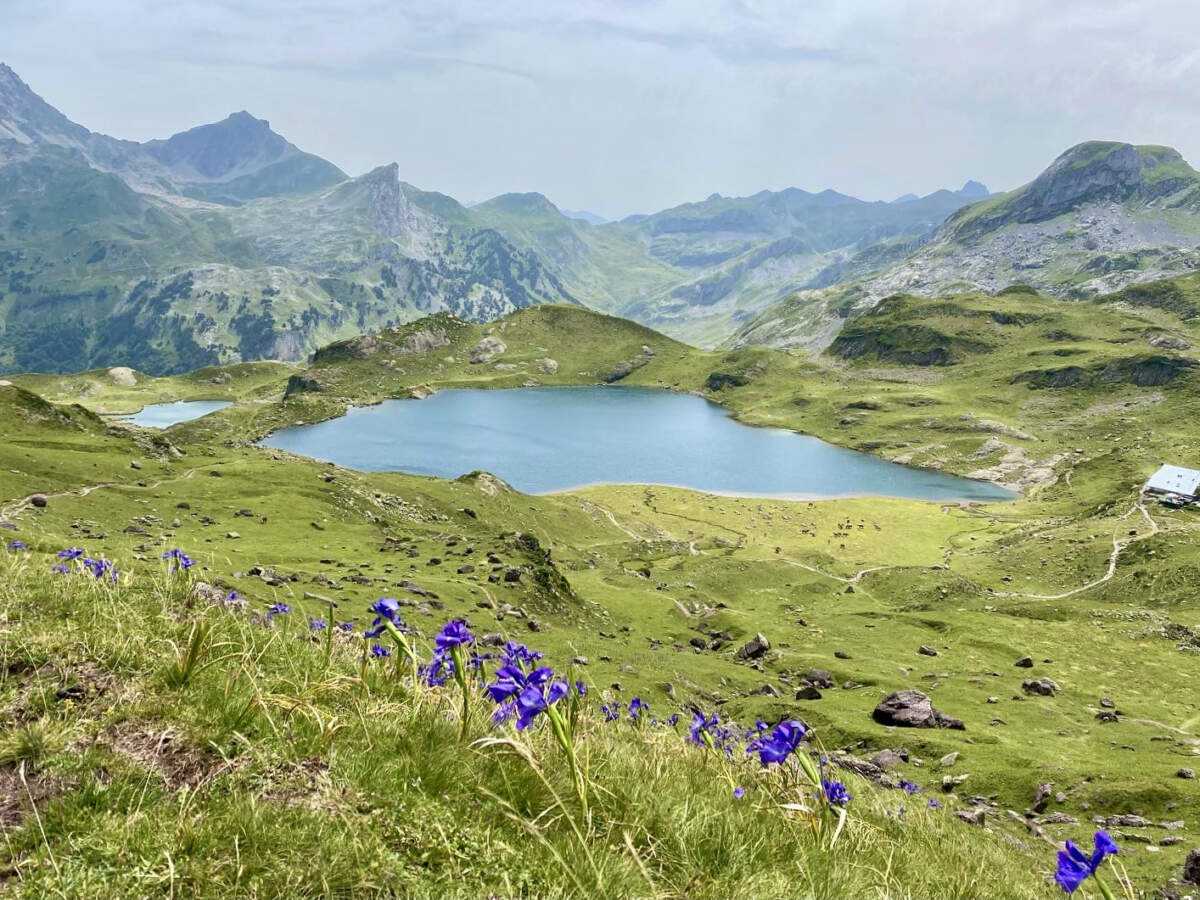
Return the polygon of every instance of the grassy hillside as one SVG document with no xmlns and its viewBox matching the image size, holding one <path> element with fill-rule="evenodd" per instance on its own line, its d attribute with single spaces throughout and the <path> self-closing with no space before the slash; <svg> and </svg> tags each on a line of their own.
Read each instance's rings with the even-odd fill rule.
<svg viewBox="0 0 1200 900">
<path fill-rule="evenodd" d="M 521 870 L 528 894 L 602 893 L 597 881 L 571 881 L 590 869 L 561 809 L 537 820 L 547 845 L 504 814 L 506 800 L 527 820 L 554 804 L 518 765 L 496 769 L 487 755 L 429 753 L 454 737 L 453 693 L 411 713 L 402 685 L 358 674 L 359 644 L 336 646 L 334 675 L 312 674 L 323 645 L 300 640 L 306 615 L 369 623 L 368 604 L 395 595 L 424 648 L 445 619 L 464 616 L 476 631 L 522 638 L 589 681 L 595 701 L 645 699 L 659 720 L 698 707 L 737 722 L 804 720 L 850 782 L 856 816 L 830 857 L 760 809 L 764 829 L 745 827 L 724 780 L 720 789 L 677 734 L 582 725 L 596 788 L 589 848 L 612 894 L 772 895 L 801 876 L 782 854 L 802 853 L 812 895 L 1006 896 L 1052 896 L 1053 849 L 1042 839 L 1089 841 L 1096 817 L 1110 824 L 1133 882 L 1143 890 L 1162 884 L 1200 839 L 1194 782 L 1176 774 L 1195 765 L 1200 614 L 1195 603 L 1196 513 L 1138 505 L 1137 486 L 1161 460 L 1195 465 L 1195 368 L 1146 384 L 1136 360 L 1155 355 L 1191 359 L 1195 325 L 1156 305 L 1065 304 L 1017 290 L 1001 297 L 899 298 L 854 323 L 866 350 L 812 357 L 766 350 L 699 352 L 634 324 L 565 306 L 527 309 L 489 327 L 442 316 L 326 349 L 285 388 L 285 372 L 255 371 L 227 411 L 156 434 L 108 426 L 81 410 L 62 412 L 17 387 L 0 388 L 6 434 L 0 456 L 0 516 L 31 549 L 10 560 L 6 653 L 40 652 L 42 662 L 7 668 L 4 713 L 11 725 L 64 736 L 46 752 L 19 751 L 57 790 L 39 808 L 48 841 L 26 816 L 8 847 L 31 892 L 55 885 L 55 865 L 77 878 L 113 870 L 120 851 L 169 883 L 170 874 L 229 888 L 228 833 L 263 892 L 317 890 L 299 859 L 329 859 L 327 884 L 371 891 L 399 879 L 419 896 L 460 877 L 463 895 L 521 893 L 492 879 Z M 747 422 L 788 426 L 895 459 L 1024 485 L 1019 502 L 969 507 L 869 498 L 798 503 L 719 497 L 660 487 L 614 486 L 539 498 L 517 494 L 484 475 L 454 481 L 349 471 L 247 446 L 246 440 L 279 425 L 334 415 L 345 405 L 457 386 L 592 383 L 623 374 L 616 382 L 704 392 Z M 282 601 L 294 610 L 271 630 L 161 588 L 161 552 L 178 545 L 196 560 L 191 577 L 246 598 L 253 614 Z M 104 554 L 131 575 L 116 599 L 43 576 L 64 545 Z M 871 719 L 879 700 L 902 687 L 921 690 L 966 730 L 889 728 Z M 186 692 L 153 690 L 196 617 L 213 618 L 212 663 Z M 75 680 L 86 662 L 130 687 L 99 702 L 29 704 Z M 185 759 L 202 750 L 221 761 L 181 782 L 154 749 L 166 731 Z M 93 787 L 98 769 L 154 787 L 140 807 Z M 570 807 L 570 779 L 544 729 L 533 740 L 544 770 Z M 131 399 L 94 375 L 96 407 Z M 251 730 L 219 722 L 255 697 Z M 760 631 L 771 649 L 748 661 L 737 652 Z M 919 365 L 915 352 L 947 345 L 945 365 Z M 901 778 L 922 788 L 897 820 Z M 67 379 L 38 379 L 37 388 L 65 400 Z M 504 342 L 486 361 L 468 361 L 486 337 Z M 1019 378 L 1073 367 L 1095 378 Z M 171 392 L 169 378 L 146 387 L 159 400 Z M 838 854 L 857 840 L 852 872 Z M 359 863 L 373 853 L 390 879 Z M 946 808 L 927 825 L 930 796 Z M 715 841 L 745 841 L 713 856 Z"/>
</svg>

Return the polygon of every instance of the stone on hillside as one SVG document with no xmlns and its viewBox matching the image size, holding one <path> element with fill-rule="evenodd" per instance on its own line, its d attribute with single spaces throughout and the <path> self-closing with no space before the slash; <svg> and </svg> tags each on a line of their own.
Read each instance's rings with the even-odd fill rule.
<svg viewBox="0 0 1200 900">
<path fill-rule="evenodd" d="M 476 365 L 489 362 L 507 351 L 507 345 L 497 337 L 488 336 L 481 339 L 471 350 L 469 354 L 469 362 Z"/>
<path fill-rule="evenodd" d="M 969 824 L 980 826 L 984 825 L 985 821 L 985 811 L 979 808 L 971 810 L 960 810 L 955 813 L 956 817 Z"/>
<path fill-rule="evenodd" d="M 1029 656 L 1024 656 L 1015 661 L 1014 665 L 1017 667 L 1026 668 L 1031 668 L 1035 665 L 1033 659 Z"/>
<path fill-rule="evenodd" d="M 773 684 L 765 683 L 764 684 L 754 689 L 749 693 L 753 696 L 765 696 L 776 697 L 780 696 L 779 690 Z"/>
<path fill-rule="evenodd" d="M 739 649 L 737 655 L 739 659 L 747 660 L 760 658 L 770 650 L 770 643 L 766 637 L 761 633 L 757 633 L 754 637 Z"/>
<path fill-rule="evenodd" d="M 1097 817 L 1097 823 L 1107 827 L 1138 828 L 1143 828 L 1150 827 L 1153 823 L 1144 817 L 1136 814 L 1117 814 L 1105 818 Z"/>
<path fill-rule="evenodd" d="M 833 676 L 829 671 L 821 669 L 812 669 L 807 671 L 803 677 L 804 681 L 818 688 L 828 689 L 833 688 L 835 684 Z"/>
<path fill-rule="evenodd" d="M 926 728 L 941 727 L 959 730 L 965 729 L 964 723 L 935 709 L 929 697 L 920 691 L 905 689 L 888 694 L 877 706 L 872 714 L 874 720 L 880 724 L 901 727 L 919 727 Z"/>
<path fill-rule="evenodd" d="M 305 393 L 321 392 L 324 388 L 317 379 L 312 377 L 298 374 L 293 374 L 289 378 L 285 388 L 284 398 L 285 400 L 298 394 Z"/>
<path fill-rule="evenodd" d="M 705 384 L 705 388 L 710 391 L 720 391 L 728 388 L 732 388 L 744 386 L 750 383 L 750 379 L 743 375 L 734 373 L 712 372 L 707 378 Z"/>
<path fill-rule="evenodd" d="M 795 699 L 800 700 L 817 700 L 822 699 L 822 694 L 815 686 L 808 684 L 798 689 L 795 693 Z"/>
<path fill-rule="evenodd" d="M 922 655 L 933 657 L 937 656 L 939 651 L 927 645 L 923 645 L 919 647 L 917 652 Z"/>
<path fill-rule="evenodd" d="M 440 330 L 421 329 L 406 336 L 398 349 L 401 354 L 415 354 L 428 352 L 441 347 L 449 345 L 450 341 L 445 332 Z"/>
<path fill-rule="evenodd" d="M 884 749 L 873 755 L 869 760 L 877 767 L 885 771 L 896 768 L 905 762 L 904 758 L 901 754 L 894 750 L 888 749 Z"/>
<path fill-rule="evenodd" d="M 1035 813 L 1039 813 L 1043 812 L 1048 803 L 1052 793 L 1053 787 L 1053 783 L 1039 783 L 1035 791 L 1031 808 Z"/>
<path fill-rule="evenodd" d="M 1022 689 L 1027 695 L 1048 696 L 1055 696 L 1059 688 L 1056 682 L 1048 678 L 1026 680 L 1022 684 Z"/>
<path fill-rule="evenodd" d="M 536 364 L 539 371 L 544 374 L 553 375 L 559 371 L 559 364 L 556 360 L 547 357 L 538 360 Z"/>
<path fill-rule="evenodd" d="M 833 655 L 838 659 L 843 660 L 848 660 L 852 658 L 850 654 L 846 651 L 842 650 L 835 650 Z"/>
<path fill-rule="evenodd" d="M 134 370 L 128 367 L 119 366 L 121 367 L 113 367 L 107 370 L 107 375 L 116 385 L 129 387 L 134 386 L 138 383 Z"/>
<path fill-rule="evenodd" d="M 960 755 L 958 751 L 954 751 L 945 755 L 939 760 L 939 768 L 949 768 L 955 765 Z"/>
<path fill-rule="evenodd" d="M 1200 885 L 1200 847 L 1190 851 L 1185 861 L 1180 879 L 1183 883 L 1195 885 Z"/>
<path fill-rule="evenodd" d="M 46 508 L 48 505 L 48 498 L 42 494 L 34 494 L 29 498 L 29 502 L 33 507 L 40 508 Z"/>
<path fill-rule="evenodd" d="M 1176 774 L 1178 778 L 1186 780 L 1194 780 L 1196 777 L 1196 773 L 1194 769 L 1188 768 L 1180 768 Z"/>
</svg>

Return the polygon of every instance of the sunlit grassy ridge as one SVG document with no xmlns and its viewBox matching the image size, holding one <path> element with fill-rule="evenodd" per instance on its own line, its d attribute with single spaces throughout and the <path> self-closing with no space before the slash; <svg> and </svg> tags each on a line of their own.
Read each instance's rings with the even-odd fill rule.
<svg viewBox="0 0 1200 900">
<path fill-rule="evenodd" d="M 815 805 L 811 795 L 779 770 L 766 770 L 736 753 L 731 763 L 685 742 L 680 729 L 602 720 L 597 687 L 576 735 L 594 798 L 585 821 L 545 724 L 523 734 L 489 728 L 490 703 L 476 697 L 467 742 L 459 741 L 455 689 L 417 689 L 387 660 L 362 663 L 363 641 L 338 634 L 330 649 L 297 612 L 264 619 L 196 599 L 189 578 L 138 571 L 113 584 L 83 574 L 50 577 L 43 556 L 17 553 L 0 562 L 4 727 L 0 748 L 5 824 L 3 868 L 6 887 L 18 896 L 287 896 L 392 894 L 401 896 L 1044 897 L 1049 847 L 1034 856 L 968 830 L 947 811 L 926 809 L 926 797 L 878 789 L 842 773 L 854 795 L 847 824 L 834 845 L 807 815 L 780 804 Z M 512 744 L 478 742 L 487 735 L 507 737 Z M 732 784 L 746 788 L 744 799 L 733 798 Z"/>
</svg>

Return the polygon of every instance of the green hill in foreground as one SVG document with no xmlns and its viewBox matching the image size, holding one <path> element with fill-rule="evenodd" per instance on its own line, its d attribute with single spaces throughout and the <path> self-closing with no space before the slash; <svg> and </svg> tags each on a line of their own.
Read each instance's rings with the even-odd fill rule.
<svg viewBox="0 0 1200 900">
<path fill-rule="evenodd" d="M 485 326 L 443 316 L 328 347 L 305 367 L 239 366 L 161 380 L 111 372 L 23 377 L 0 389 L 0 516 L 27 547 L 3 554 L 1 700 L 6 882 L 24 894 L 181 893 L 486 895 L 1053 897 L 1054 841 L 1089 843 L 1098 819 L 1115 837 L 1134 886 L 1149 892 L 1177 875 L 1200 837 L 1194 769 L 1198 635 L 1196 513 L 1138 505 L 1138 486 L 1162 460 L 1188 464 L 1196 444 L 1195 324 L 1164 304 L 1067 304 L 1017 290 L 998 297 L 898 298 L 850 324 L 846 344 L 818 357 L 764 350 L 700 352 L 630 323 L 569 307 L 537 307 Z M 788 503 L 628 485 L 528 497 L 483 474 L 453 481 L 349 471 L 252 447 L 250 440 L 277 426 L 335 415 L 347 405 L 453 387 L 605 382 L 703 392 L 746 421 L 801 429 L 849 447 L 1023 486 L 1018 502 L 970 507 L 870 498 Z M 589 772 L 592 824 L 583 834 L 570 776 L 546 723 L 528 733 L 547 787 L 509 745 L 460 745 L 454 683 L 417 701 L 389 662 L 362 664 L 363 640 L 312 638 L 308 616 L 370 625 L 369 604 L 395 596 L 424 656 L 444 621 L 466 617 L 475 632 L 528 642 L 591 689 L 577 738 Z M 832 851 L 802 812 L 779 807 L 802 797 L 737 752 L 731 768 L 685 742 L 692 707 L 745 726 L 801 719 L 853 795 L 849 820 Z M 173 396 L 233 398 L 232 408 L 159 434 L 126 429 L 60 401 L 111 411 Z M 887 727 L 871 715 L 885 695 L 918 689 L 964 729 Z M 117 584 L 80 574 L 50 577 L 60 549 L 76 546 L 117 563 Z M 678 727 L 633 729 L 624 710 L 635 695 Z M 161 553 L 178 546 L 195 559 L 189 580 L 165 581 Z M 178 674 L 200 622 L 207 625 L 190 679 Z M 495 736 L 480 698 L 467 739 Z M 243 612 L 208 603 L 233 591 L 248 602 Z M 601 702 L 621 705 L 620 724 L 602 722 Z M 770 649 L 741 652 L 761 632 Z"/>
</svg>

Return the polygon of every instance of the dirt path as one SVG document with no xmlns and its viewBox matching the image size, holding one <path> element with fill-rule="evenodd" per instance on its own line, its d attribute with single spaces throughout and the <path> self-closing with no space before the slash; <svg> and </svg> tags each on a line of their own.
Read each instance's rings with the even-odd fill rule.
<svg viewBox="0 0 1200 900">
<path fill-rule="evenodd" d="M 1107 582 L 1114 577 L 1121 553 L 1133 544 L 1157 535 L 1161 529 L 1145 507 L 1143 501 L 1139 500 L 1123 515 L 1117 521 L 1122 522 L 1136 511 L 1140 513 L 1150 527 L 1149 531 L 1121 539 L 1114 532 L 1113 541 L 1113 548 L 1109 558 L 1106 571 L 1102 576 L 1081 586 L 1065 592 L 1049 595 L 1020 592 L 995 592 L 997 596 L 1021 597 L 1042 600 L 1059 600 L 1075 596 Z"/>
<path fill-rule="evenodd" d="M 112 488 L 128 488 L 138 490 L 151 490 L 157 488 L 165 483 L 192 478 L 197 470 L 191 468 L 181 475 L 169 478 L 164 478 L 144 486 L 122 482 L 105 482 L 57 492 L 35 494 L 12 500 L 0 507 L 0 521 L 11 521 L 32 506 L 32 496 L 43 496 L 49 499 L 69 497 L 85 497 L 98 490 Z"/>
</svg>

